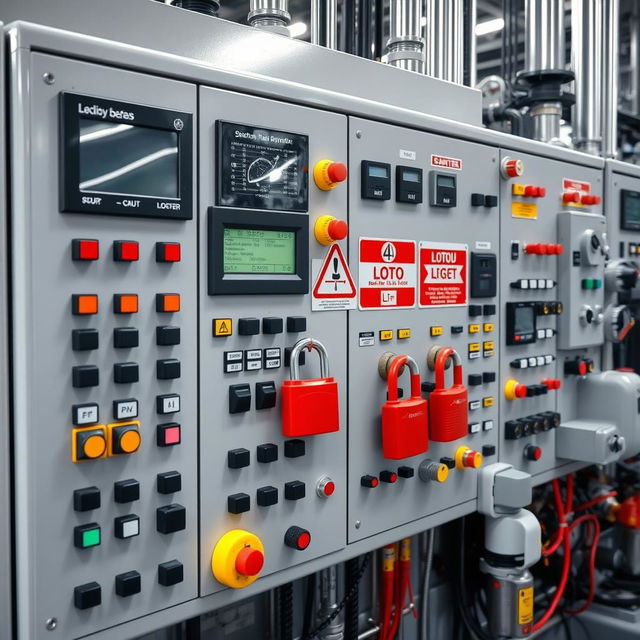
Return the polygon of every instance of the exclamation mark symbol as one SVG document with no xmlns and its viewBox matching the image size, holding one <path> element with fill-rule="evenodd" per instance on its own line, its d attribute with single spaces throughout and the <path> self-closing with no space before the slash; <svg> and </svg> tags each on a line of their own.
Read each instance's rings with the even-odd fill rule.
<svg viewBox="0 0 640 640">
<path fill-rule="evenodd" d="M 333 257 L 333 271 L 332 278 L 335 282 L 334 283 L 334 291 L 338 292 L 337 291 L 337 286 L 338 282 L 337 282 L 340 278 L 339 266 L 339 262 L 337 257 Z"/>
</svg>

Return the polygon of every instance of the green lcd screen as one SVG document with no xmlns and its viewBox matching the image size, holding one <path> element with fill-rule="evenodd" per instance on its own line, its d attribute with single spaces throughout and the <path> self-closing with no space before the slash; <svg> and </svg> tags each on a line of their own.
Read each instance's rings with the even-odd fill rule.
<svg viewBox="0 0 640 640">
<path fill-rule="evenodd" d="M 267 230 L 227 227 L 224 229 L 223 248 L 223 271 L 227 274 L 294 274 L 296 270 L 295 251 L 295 232 L 282 230 Z"/>
</svg>

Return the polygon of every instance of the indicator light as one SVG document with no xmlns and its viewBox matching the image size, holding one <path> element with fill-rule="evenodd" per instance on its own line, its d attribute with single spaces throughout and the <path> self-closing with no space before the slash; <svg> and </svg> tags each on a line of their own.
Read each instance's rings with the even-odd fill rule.
<svg viewBox="0 0 640 640">
<path fill-rule="evenodd" d="M 501 164 L 501 173 L 503 177 L 507 179 L 519 177 L 523 175 L 524 171 L 524 165 L 522 160 L 508 157 L 505 157 Z"/>
</svg>

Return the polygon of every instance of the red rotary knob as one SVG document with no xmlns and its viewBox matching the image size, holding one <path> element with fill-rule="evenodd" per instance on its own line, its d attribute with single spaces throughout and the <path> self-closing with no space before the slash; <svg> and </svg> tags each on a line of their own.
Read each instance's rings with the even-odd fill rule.
<svg viewBox="0 0 640 640">
<path fill-rule="evenodd" d="M 264 555 L 259 550 L 249 547 L 245 547 L 237 554 L 235 565 L 236 570 L 239 574 L 250 577 L 258 575 L 262 569 L 264 564 Z"/>
<path fill-rule="evenodd" d="M 505 178 L 515 178 L 523 175 L 524 171 L 524 165 L 522 160 L 507 157 L 503 160 L 501 169 L 502 173 Z"/>
</svg>

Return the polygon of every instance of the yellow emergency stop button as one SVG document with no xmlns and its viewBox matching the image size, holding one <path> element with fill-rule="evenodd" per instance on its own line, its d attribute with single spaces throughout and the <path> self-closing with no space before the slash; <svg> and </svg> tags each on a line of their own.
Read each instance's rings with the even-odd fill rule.
<svg viewBox="0 0 640 640">
<path fill-rule="evenodd" d="M 226 586 L 236 589 L 247 587 L 257 580 L 264 563 L 264 547 L 260 539 L 255 535 L 247 531 L 239 529 L 234 529 L 223 535 L 216 544 L 213 551 L 211 561 L 211 568 L 215 579 Z"/>
<path fill-rule="evenodd" d="M 313 175 L 316 186 L 320 189 L 327 191 L 333 189 L 339 184 L 347 179 L 348 171 L 346 165 L 340 162 L 336 162 L 328 159 L 322 159 L 314 165 Z"/>
<path fill-rule="evenodd" d="M 107 452 L 107 440 L 104 427 L 99 425 L 91 427 L 72 429 L 72 461 L 77 462 L 98 459 L 106 456 Z"/>
<path fill-rule="evenodd" d="M 337 241 L 345 239 L 348 234 L 348 224 L 346 221 L 337 219 L 335 216 L 327 215 L 323 215 L 318 218 L 314 225 L 314 235 L 318 243 L 324 246 L 327 246 Z"/>
<path fill-rule="evenodd" d="M 454 458 L 455 460 L 456 468 L 461 469 L 477 469 L 481 466 L 483 459 L 482 454 L 476 451 L 471 450 L 468 446 L 461 446 L 456 450 Z"/>
</svg>

